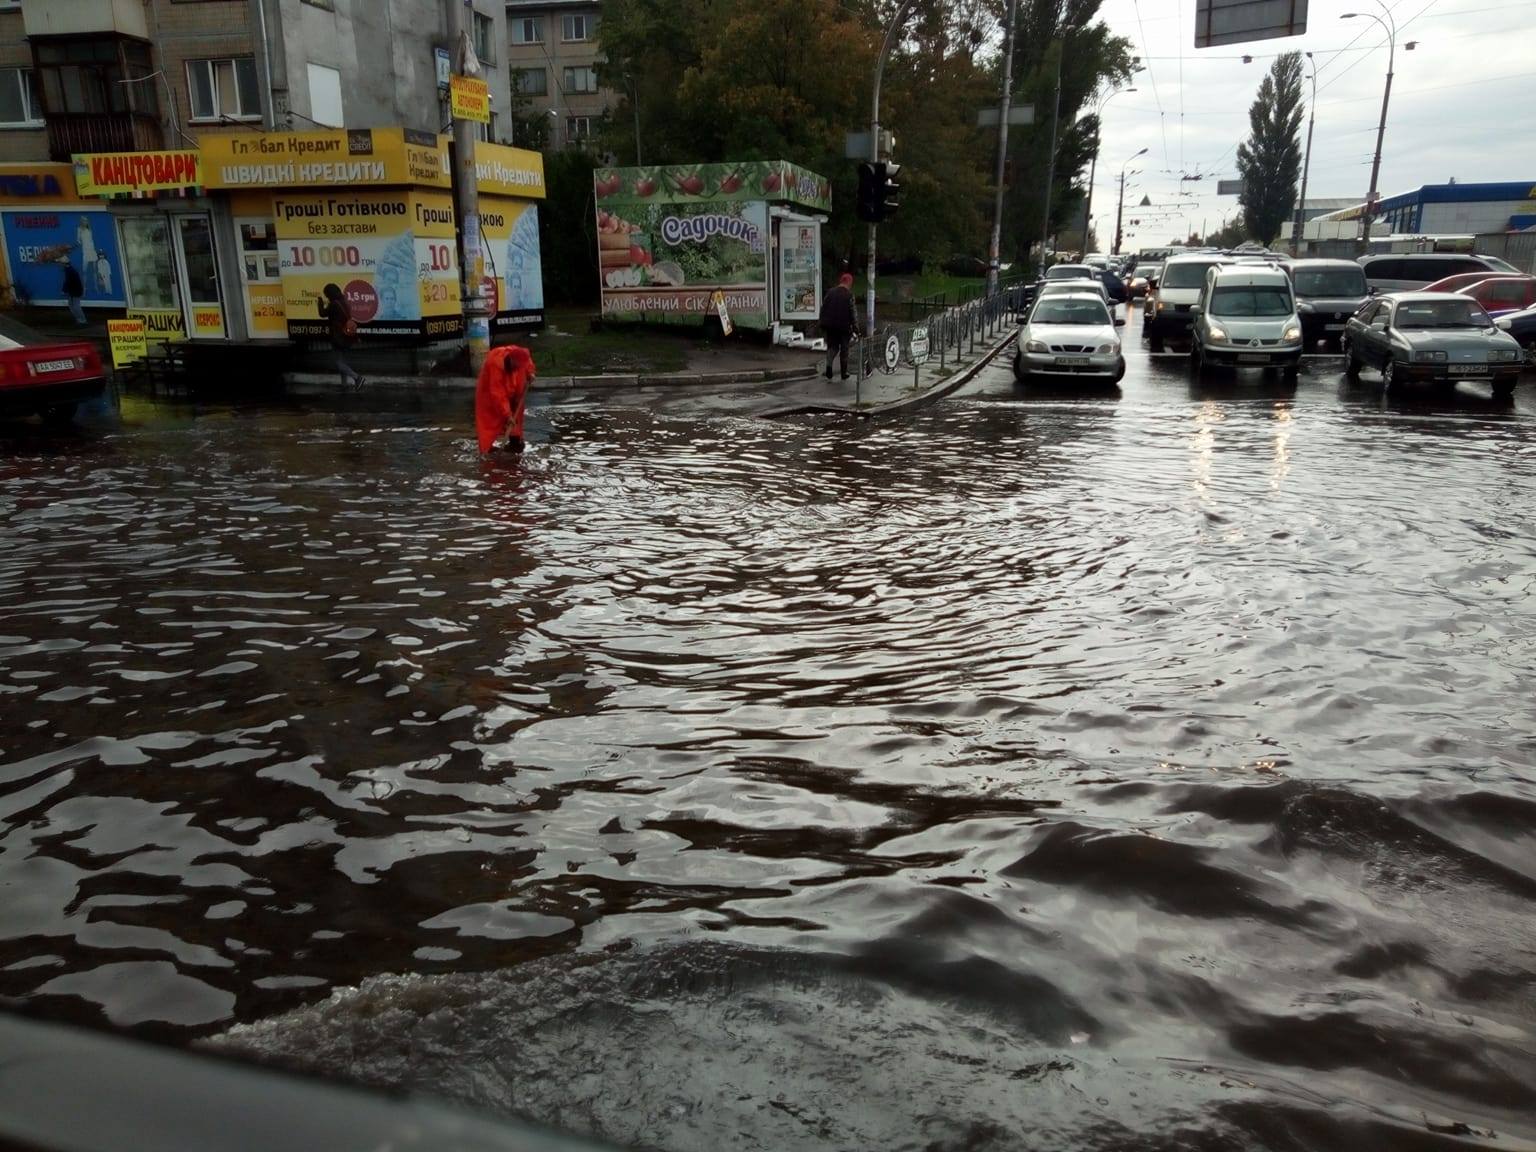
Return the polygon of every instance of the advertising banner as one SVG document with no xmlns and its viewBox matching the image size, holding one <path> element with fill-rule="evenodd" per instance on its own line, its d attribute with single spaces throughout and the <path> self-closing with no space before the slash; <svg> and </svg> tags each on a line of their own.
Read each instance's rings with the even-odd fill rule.
<svg viewBox="0 0 1536 1152">
<path fill-rule="evenodd" d="M 193 336 L 197 338 L 224 338 L 225 330 L 222 307 L 216 304 L 198 304 L 193 307 Z"/>
<path fill-rule="evenodd" d="M 701 324 L 715 314 L 714 293 L 719 289 L 736 324 L 743 328 L 765 329 L 769 326 L 767 253 L 768 217 L 765 202 L 733 200 L 693 203 L 660 200 L 597 207 L 597 223 L 603 316 L 657 323 Z"/>
<path fill-rule="evenodd" d="M 540 199 L 545 198 L 546 190 L 543 156 L 538 152 L 477 141 L 475 148 L 477 187 L 481 196 L 504 196 Z"/>
<path fill-rule="evenodd" d="M 480 201 L 486 277 L 495 284 L 496 313 L 493 319 L 493 328 L 502 329 L 543 322 L 544 305 L 537 205 L 529 201 L 487 196 Z"/>
<path fill-rule="evenodd" d="M 143 326 L 147 344 L 183 341 L 187 339 L 184 317 L 180 309 L 149 309 L 129 308 L 126 313 L 126 319 L 140 323 Z"/>
<path fill-rule="evenodd" d="M 651 204 L 690 204 L 727 201 L 766 201 L 798 204 L 819 212 L 831 212 L 831 187 L 826 178 L 785 161 L 749 161 L 736 163 L 702 164 L 600 169 L 594 173 L 595 196 L 601 206 L 611 208 L 622 205 Z"/>
<path fill-rule="evenodd" d="M 147 343 L 145 323 L 138 319 L 110 319 L 106 322 L 113 366 L 117 368 L 144 359 L 147 354 Z"/>
<path fill-rule="evenodd" d="M 324 189 L 395 186 L 451 187 L 446 136 L 398 128 L 387 128 L 205 135 L 201 143 L 203 173 L 209 189 L 309 188 Z"/>
<path fill-rule="evenodd" d="M 75 154 L 72 158 L 76 188 L 81 197 L 108 197 L 160 191 L 183 191 L 199 187 L 202 183 L 202 168 L 198 150 L 172 151 Z"/>
<path fill-rule="evenodd" d="M 490 123 L 490 101 L 488 83 L 478 78 L 454 74 L 450 81 L 450 108 L 452 117 L 482 123 Z"/>
<path fill-rule="evenodd" d="M 785 220 L 779 224 L 779 320 L 818 320 L 820 305 L 820 223 Z"/>
<path fill-rule="evenodd" d="M 84 287 L 83 302 L 88 306 L 121 306 L 126 302 L 122 260 L 113 220 L 106 210 L 57 210 L 41 209 L 0 212 L 0 221 L 13 288 L 19 298 L 40 305 L 65 305 L 63 286 L 64 262 L 70 262 L 79 273 Z"/>
<path fill-rule="evenodd" d="M 287 334 L 286 312 L 284 291 L 281 284 L 263 283 L 249 283 L 245 285 L 248 329 L 253 338 L 281 338 Z"/>
<path fill-rule="evenodd" d="M 73 166 L 66 163 L 40 162 L 36 163 L 12 163 L 0 164 L 0 204 L 74 204 L 80 201 L 75 184 Z"/>
<path fill-rule="evenodd" d="M 462 330 L 451 200 L 447 193 L 416 193 L 404 188 L 392 191 L 278 195 L 273 201 L 279 268 L 288 332 L 292 338 L 321 338 L 329 331 L 317 308 L 326 283 L 336 283 L 346 295 L 361 336 L 450 336 Z"/>
</svg>

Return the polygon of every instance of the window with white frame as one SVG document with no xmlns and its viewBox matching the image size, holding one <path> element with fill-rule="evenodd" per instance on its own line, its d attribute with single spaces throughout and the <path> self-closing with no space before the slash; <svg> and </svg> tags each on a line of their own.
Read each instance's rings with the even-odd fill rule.
<svg viewBox="0 0 1536 1152">
<path fill-rule="evenodd" d="M 534 45 L 543 43 L 543 21 L 541 17 L 522 17 L 511 20 L 511 40 L 513 44 L 522 45 Z"/>
<path fill-rule="evenodd" d="M 497 114 L 494 110 L 489 113 L 490 118 L 488 123 L 474 122 L 475 136 L 477 140 L 490 143 L 497 143 Z"/>
<path fill-rule="evenodd" d="M 226 59 L 190 60 L 186 64 L 192 121 L 240 120 L 258 120 L 261 115 L 259 88 L 254 56 L 244 56 Z"/>
<path fill-rule="evenodd" d="M 473 43 L 476 54 L 480 61 L 493 65 L 497 60 L 495 27 L 495 23 L 493 19 L 478 12 L 473 12 Z"/>
<path fill-rule="evenodd" d="M 30 68 L 0 68 L 0 124 L 12 127 L 39 127 L 43 125 L 41 105 L 38 97 L 35 76 Z"/>
<path fill-rule="evenodd" d="M 596 70 L 591 67 L 566 67 L 564 71 L 564 92 L 575 94 L 589 94 L 598 92 L 598 86 Z"/>
<path fill-rule="evenodd" d="M 584 42 L 595 38 L 597 22 L 597 16 L 589 14 L 567 14 L 562 17 L 562 39 L 566 42 Z"/>
<path fill-rule="evenodd" d="M 567 140 L 573 142 L 589 139 L 592 134 L 591 117 L 585 116 L 567 117 Z"/>
<path fill-rule="evenodd" d="M 548 82 L 547 73 L 544 68 L 515 69 L 512 76 L 516 93 L 521 96 L 532 97 L 543 97 L 548 95 Z"/>
</svg>

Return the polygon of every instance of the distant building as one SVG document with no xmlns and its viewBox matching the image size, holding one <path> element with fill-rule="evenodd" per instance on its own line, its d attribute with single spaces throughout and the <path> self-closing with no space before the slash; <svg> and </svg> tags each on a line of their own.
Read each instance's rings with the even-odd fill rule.
<svg viewBox="0 0 1536 1152">
<path fill-rule="evenodd" d="M 1521 230 L 1536 224 L 1536 180 L 1513 182 L 1425 185 L 1415 190 L 1378 200 L 1374 223 L 1395 235 L 1472 235 Z M 1342 209 L 1327 214 L 1320 219 L 1346 221 L 1359 219 L 1365 208 L 1363 201 L 1355 200 Z"/>
<path fill-rule="evenodd" d="M 549 142 L 556 149 L 582 145 L 592 136 L 602 117 L 619 102 L 616 92 L 600 86 L 596 67 L 603 61 L 598 42 L 601 4 L 594 0 L 505 0 L 507 28 L 510 40 L 508 58 L 512 84 L 520 99 L 528 101 L 532 114 L 551 118 Z"/>
</svg>

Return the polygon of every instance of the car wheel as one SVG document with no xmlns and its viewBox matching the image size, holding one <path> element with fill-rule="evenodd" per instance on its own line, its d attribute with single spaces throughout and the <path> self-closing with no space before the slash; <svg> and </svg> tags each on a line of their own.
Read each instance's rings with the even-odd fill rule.
<svg viewBox="0 0 1536 1152">
<path fill-rule="evenodd" d="M 1117 362 L 1116 369 L 1112 381 L 1113 384 L 1118 384 L 1124 378 L 1126 371 L 1126 361 L 1122 356 Z"/>
<path fill-rule="evenodd" d="M 1190 372 L 1197 378 L 1203 376 L 1205 371 L 1205 365 L 1202 348 L 1199 342 L 1195 341 L 1191 345 L 1189 356 Z"/>
<path fill-rule="evenodd" d="M 1013 373 L 1016 383 L 1021 384 L 1025 383 L 1027 379 L 1027 372 L 1024 366 L 1021 354 L 1016 354 L 1013 363 Z"/>
<path fill-rule="evenodd" d="M 1341 349 L 1345 357 L 1345 376 L 1352 381 L 1357 381 L 1360 376 L 1361 366 L 1352 345 L 1347 339 L 1341 338 Z"/>
<path fill-rule="evenodd" d="M 67 425 L 73 421 L 77 410 L 77 403 L 71 402 L 51 406 L 43 411 L 42 415 L 45 423 L 52 425 Z"/>
<path fill-rule="evenodd" d="M 1391 390 L 1396 380 L 1395 359 L 1390 356 L 1384 361 L 1381 370 L 1382 385 L 1384 389 Z"/>
</svg>

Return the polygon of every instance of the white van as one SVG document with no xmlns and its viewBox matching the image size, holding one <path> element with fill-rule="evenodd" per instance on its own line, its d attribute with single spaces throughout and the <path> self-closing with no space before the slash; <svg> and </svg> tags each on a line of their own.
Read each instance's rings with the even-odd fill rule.
<svg viewBox="0 0 1536 1152">
<path fill-rule="evenodd" d="M 1189 333 L 1191 325 L 1190 308 L 1199 299 L 1208 269 L 1232 263 L 1227 257 L 1218 253 L 1171 255 L 1165 262 L 1155 289 L 1150 289 L 1143 307 L 1143 337 L 1149 340 L 1152 352 L 1161 352 L 1168 337 L 1183 337 Z"/>
</svg>

